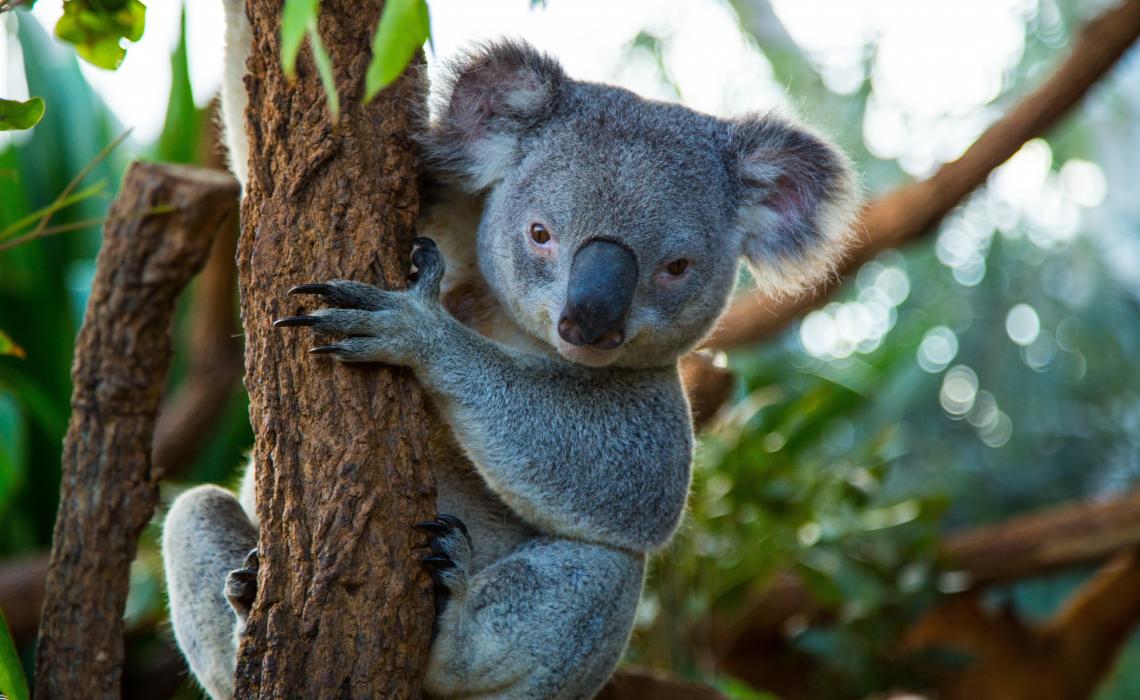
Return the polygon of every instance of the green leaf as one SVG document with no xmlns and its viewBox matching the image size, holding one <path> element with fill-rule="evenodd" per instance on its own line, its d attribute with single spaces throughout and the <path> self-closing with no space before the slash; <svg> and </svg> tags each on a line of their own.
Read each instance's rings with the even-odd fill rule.
<svg viewBox="0 0 1140 700">
<path fill-rule="evenodd" d="M 116 70 L 125 56 L 126 50 L 121 44 L 122 39 L 133 42 L 138 41 L 144 32 L 146 7 L 138 0 L 65 0 L 63 14 L 56 25 L 55 34 L 61 41 L 73 44 L 80 57 L 96 66 L 110 70 Z"/>
<path fill-rule="evenodd" d="M 318 14 L 319 0 L 285 0 L 281 24 L 281 55 L 282 67 L 287 77 L 291 79 L 295 77 L 295 68 L 296 60 L 309 26 L 315 26 Z"/>
<path fill-rule="evenodd" d="M 3 330 L 0 330 L 0 355 L 14 356 L 23 359 L 27 356 L 24 349 L 13 341 Z"/>
<path fill-rule="evenodd" d="M 24 130 L 32 128 L 39 122 L 45 111 L 45 105 L 44 100 L 38 97 L 34 97 L 24 102 L 0 99 L 0 131 L 17 130 Z"/>
<path fill-rule="evenodd" d="M 366 88 L 365 103 L 371 101 L 379 92 L 399 77 L 417 51 L 430 36 L 430 20 L 425 0 L 389 0 L 384 6 L 373 41 L 372 50 L 373 56 L 366 75 Z"/>
<path fill-rule="evenodd" d="M 339 116 L 339 100 L 335 84 L 331 61 L 321 39 L 314 18 L 308 30 L 308 35 L 314 58 L 321 81 L 326 93 L 327 100 L 333 121 L 336 122 Z"/>
<path fill-rule="evenodd" d="M 10 700 L 28 700 L 29 693 L 22 666 L 3 614 L 0 611 L 0 694 L 4 695 Z"/>
</svg>

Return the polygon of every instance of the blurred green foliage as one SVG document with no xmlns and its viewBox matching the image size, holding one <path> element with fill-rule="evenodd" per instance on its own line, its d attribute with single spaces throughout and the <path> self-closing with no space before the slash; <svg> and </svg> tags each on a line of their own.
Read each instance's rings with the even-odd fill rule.
<svg viewBox="0 0 1140 700">
<path fill-rule="evenodd" d="M 819 698 L 857 697 L 910 683 L 954 659 L 895 654 L 892 643 L 924 607 L 956 587 L 937 567 L 936 542 L 947 529 L 1003 520 L 1028 509 L 1125 490 L 1140 477 L 1140 378 L 1129 366 L 1140 349 L 1138 290 L 1113 265 L 1112 230 L 1136 237 L 1140 212 L 1108 205 L 1082 214 L 1076 234 L 1058 241 L 1044 237 L 1038 225 L 985 187 L 952 213 L 928 241 L 867 263 L 822 312 L 767 345 L 734 353 L 727 360 L 740 379 L 730 409 L 700 443 L 689 516 L 668 552 L 654 562 L 630 652 L 632 660 L 708 679 L 711 619 L 731 620 L 778 575 L 791 571 L 836 612 L 829 624 L 803 624 L 789 631 L 793 650 L 817 663 Z M 100 238 L 97 225 L 132 155 L 193 163 L 210 118 L 193 103 L 184 40 L 170 59 L 174 78 L 162 135 L 153 146 L 130 141 L 94 167 L 64 207 L 57 204 L 60 193 L 122 130 L 82 77 L 72 57 L 22 13 L 18 30 L 30 93 L 42 96 L 49 107 L 37 127 L 0 150 L 0 231 L 24 231 L 50 210 L 56 226 L 79 225 L 80 229 L 0 250 L 0 375 L 0 558 L 48 548 L 57 504 L 60 448 L 69 414 L 71 352 L 85 304 Z M 870 192 L 887 191 L 908 179 L 895 160 L 879 160 L 866 148 L 861 130 L 872 88 L 870 79 L 845 96 L 828 91 L 811 60 L 789 41 L 767 35 L 759 42 L 780 81 L 791 86 L 805 113 L 851 152 Z M 1114 85 L 1099 92 L 1096 120 L 1085 106 L 1040 143 L 1052 178 L 1073 158 L 1110 166 L 1112 143 L 1130 143 L 1138 120 L 1134 86 Z M 1056 3 L 1056 22 L 1026 21 L 1024 53 L 993 106 L 1002 110 L 1037 82 L 1078 24 L 1079 2 Z M 229 482 L 251 440 L 244 396 L 239 396 L 180 483 Z M 132 575 L 127 617 L 131 629 L 152 629 L 163 613 L 157 527 L 145 531 Z M 1041 582 L 1028 581 L 994 591 L 1028 617 L 1045 617 L 1083 578 L 1081 571 Z M 291 68 L 306 36 L 313 41 L 318 1 L 289 0 L 282 30 Z M 833 329 L 865 315 L 882 331 L 831 353 L 813 345 L 812 328 Z M 1140 646 L 1131 645 L 1101 694 L 1102 700 L 1136 697 Z M 372 60 L 387 62 L 370 89 L 399 72 L 423 39 L 385 43 Z M 1033 342 L 1019 346 L 1006 330 L 1010 311 L 1023 303 L 1040 326 Z M 647 52 L 668 82 L 665 58 L 669 38 L 644 31 L 629 49 Z M 184 308 L 176 321 L 172 387 L 186 375 Z M 739 698 L 768 697 L 732 679 L 714 678 L 727 695 Z M 414 24 L 423 2 L 397 3 Z M 754 3 L 734 2 L 746 27 Z M 1121 171 L 1140 176 L 1136 158 Z"/>
<path fill-rule="evenodd" d="M 145 28 L 146 8 L 140 0 L 66 0 L 63 4 L 63 14 L 56 25 L 55 34 L 57 38 L 74 46 L 78 55 L 93 65 L 110 70 L 118 68 L 126 54 L 126 49 L 122 44 L 123 40 L 136 43 L 142 36 Z"/>
</svg>

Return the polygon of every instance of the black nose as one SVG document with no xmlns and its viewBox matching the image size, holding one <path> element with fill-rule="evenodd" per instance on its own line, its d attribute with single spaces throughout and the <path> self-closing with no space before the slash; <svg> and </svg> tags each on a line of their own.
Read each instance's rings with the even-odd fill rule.
<svg viewBox="0 0 1140 700">
<path fill-rule="evenodd" d="M 617 243 L 605 240 L 594 240 L 586 243 L 577 251 L 571 265 L 566 304 L 559 321 L 558 330 L 563 340 L 575 346 L 589 345 L 599 349 L 614 349 L 624 342 L 625 324 L 635 291 L 637 279 L 637 263 L 632 253 Z"/>
</svg>

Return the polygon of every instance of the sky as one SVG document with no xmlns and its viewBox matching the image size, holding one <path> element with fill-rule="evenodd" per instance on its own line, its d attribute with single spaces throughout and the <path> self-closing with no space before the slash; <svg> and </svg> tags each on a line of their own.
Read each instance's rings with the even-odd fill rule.
<svg viewBox="0 0 1140 700">
<path fill-rule="evenodd" d="M 864 125 L 866 145 L 879 157 L 897 160 L 911 174 L 926 174 L 943 161 L 956 157 L 994 117 L 984 108 L 1001 90 L 1003 77 L 1023 53 L 1023 19 L 1039 9 L 1036 0 L 960 0 L 952 4 L 934 0 L 774 0 L 773 7 L 790 34 L 819 68 L 827 87 L 840 93 L 857 89 L 864 77 L 870 45 L 878 46 L 872 69 L 874 92 Z M 774 78 L 770 64 L 742 29 L 729 3 L 718 0 L 551 0 L 543 7 L 532 8 L 530 0 L 429 0 L 434 41 L 428 57 L 433 64 L 478 41 L 506 35 L 522 37 L 558 57 L 574 77 L 619 84 L 651 97 L 680 101 L 701 110 L 726 116 L 756 110 L 787 109 L 795 100 Z M 147 27 L 142 41 L 131 46 L 119 71 L 109 72 L 81 63 L 84 74 L 138 141 L 149 142 L 158 136 L 165 107 L 170 81 L 168 58 L 178 39 L 179 2 L 151 0 L 148 4 Z M 190 5 L 187 17 L 191 76 L 196 102 L 206 105 L 219 86 L 222 68 L 222 0 L 198 0 Z M 643 29 L 665 39 L 664 65 L 677 89 L 674 93 L 647 52 L 627 52 L 628 45 Z M 62 10 L 59 0 L 40 0 L 32 13 L 50 31 Z M 19 96 L 18 77 L 7 76 L 5 94 Z"/>
</svg>

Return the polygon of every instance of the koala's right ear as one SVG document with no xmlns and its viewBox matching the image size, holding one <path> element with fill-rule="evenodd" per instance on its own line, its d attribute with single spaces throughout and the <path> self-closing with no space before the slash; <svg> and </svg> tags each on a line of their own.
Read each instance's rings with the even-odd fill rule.
<svg viewBox="0 0 1140 700">
<path fill-rule="evenodd" d="M 438 93 L 443 103 L 423 139 L 428 165 L 469 191 L 481 191 L 503 177 L 517 158 L 519 142 L 524 134 L 542 123 L 555 111 L 567 80 L 558 62 L 523 42 L 510 41 L 490 44 L 454 62 L 446 86 Z"/>
</svg>

